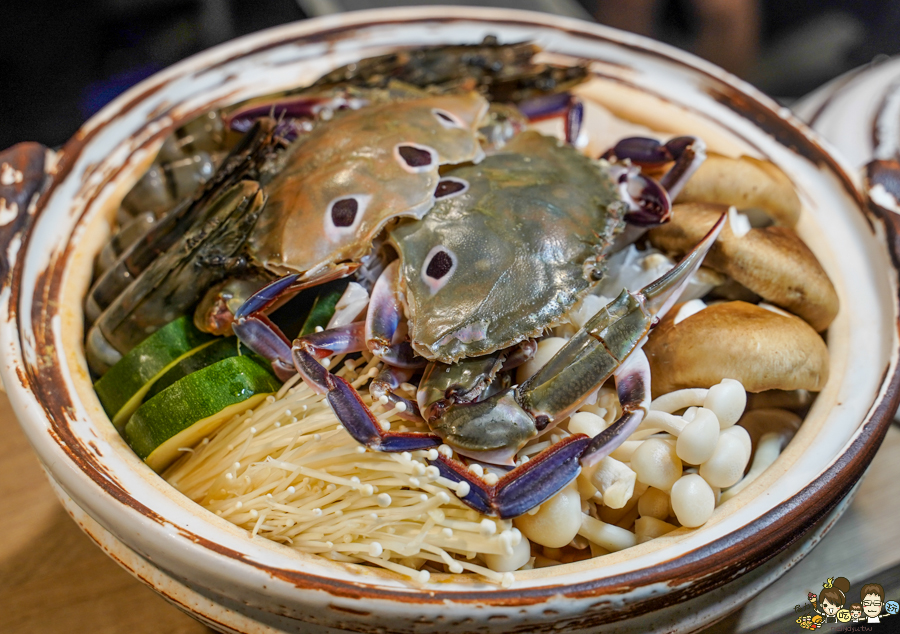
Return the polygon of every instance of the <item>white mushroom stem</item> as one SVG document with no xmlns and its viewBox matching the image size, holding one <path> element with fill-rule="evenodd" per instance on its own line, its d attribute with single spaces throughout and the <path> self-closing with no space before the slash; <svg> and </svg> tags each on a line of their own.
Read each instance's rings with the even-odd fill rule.
<svg viewBox="0 0 900 634">
<path fill-rule="evenodd" d="M 626 519 L 634 511 L 636 515 L 636 509 L 639 498 L 647 489 L 649 486 L 639 481 L 635 485 L 633 495 L 623 507 L 618 509 L 614 509 L 601 504 L 596 507 L 599 519 L 610 524 L 619 524 Z"/>
<path fill-rule="evenodd" d="M 632 497 L 637 476 L 634 470 L 623 463 L 607 455 L 607 457 L 600 461 L 590 477 L 591 482 L 603 498 L 603 503 L 607 506 L 614 509 L 622 508 Z"/>
<path fill-rule="evenodd" d="M 650 407 L 651 412 L 658 411 L 671 414 L 677 411 L 685 409 L 692 406 L 702 406 L 709 390 L 704 388 L 689 388 L 674 391 L 660 396 L 652 401 Z"/>
<path fill-rule="evenodd" d="M 743 386 L 740 382 L 726 377 L 719 383 L 708 389 L 700 388 L 692 388 L 676 390 L 660 396 L 653 400 L 650 405 L 651 415 L 655 412 L 661 412 L 670 414 L 691 407 L 704 407 L 714 412 L 722 429 L 732 426 L 738 421 L 746 406 L 747 396 Z"/>
<path fill-rule="evenodd" d="M 523 566 L 528 563 L 531 557 L 531 545 L 528 539 L 521 537 L 520 541 L 512 543 L 511 552 L 500 554 L 483 554 L 484 560 L 488 568 L 497 572 L 511 572 L 519 569 Z"/>
<path fill-rule="evenodd" d="M 674 525 L 662 520 L 651 517 L 641 517 L 635 521 L 635 536 L 637 543 L 642 543 L 661 536 L 673 531 L 678 528 Z"/>
<path fill-rule="evenodd" d="M 721 493 L 720 503 L 724 502 L 733 497 L 748 486 L 777 459 L 786 443 L 790 438 L 790 434 L 774 432 L 769 432 L 760 437 L 751 467 L 747 474 L 738 483 Z"/>
<path fill-rule="evenodd" d="M 611 552 L 616 552 L 633 546 L 637 543 L 635 535 L 630 531 L 598 520 L 588 515 L 582 514 L 582 522 L 577 534 L 586 538 L 591 542 Z"/>
<path fill-rule="evenodd" d="M 690 464 L 701 464 L 710 458 L 716 446 L 720 429 L 719 420 L 711 410 L 704 408 L 698 408 L 692 412 L 691 418 L 687 421 L 687 411 L 684 417 L 679 417 L 659 411 L 650 411 L 641 426 L 645 428 L 661 429 L 677 437 L 676 448 L 676 454 L 682 460 Z"/>
<path fill-rule="evenodd" d="M 572 415 L 569 420 L 568 427 L 569 432 L 573 434 L 580 433 L 593 437 L 605 430 L 608 426 L 606 420 L 602 417 L 594 413 L 586 411 L 579 411 Z"/>
</svg>

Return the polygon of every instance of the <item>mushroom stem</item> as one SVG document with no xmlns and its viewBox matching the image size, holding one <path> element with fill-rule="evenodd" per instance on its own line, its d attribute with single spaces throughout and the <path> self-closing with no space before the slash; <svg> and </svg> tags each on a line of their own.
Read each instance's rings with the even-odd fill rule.
<svg viewBox="0 0 900 634">
<path fill-rule="evenodd" d="M 764 471 L 773 464 L 790 438 L 790 434 L 785 432 L 770 432 L 763 435 L 759 440 L 751 467 L 747 474 L 736 484 L 721 493 L 720 503 L 724 502 L 733 497 L 752 483 Z"/>
<path fill-rule="evenodd" d="M 677 411 L 693 406 L 702 406 L 708 392 L 707 388 L 687 388 L 673 391 L 662 395 L 653 400 L 650 406 L 651 414 L 655 411 L 671 414 Z"/>
<path fill-rule="evenodd" d="M 682 431 L 688 423 L 683 418 L 664 411 L 653 410 L 651 404 L 651 410 L 639 427 L 639 429 L 656 429 L 663 430 L 676 437 L 680 435 Z"/>
</svg>

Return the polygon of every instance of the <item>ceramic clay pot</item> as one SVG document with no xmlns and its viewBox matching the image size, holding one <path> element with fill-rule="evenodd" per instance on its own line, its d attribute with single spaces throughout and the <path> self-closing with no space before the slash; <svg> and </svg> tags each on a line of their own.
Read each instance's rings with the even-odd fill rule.
<svg viewBox="0 0 900 634">
<path fill-rule="evenodd" d="M 899 224 L 886 210 L 867 207 L 844 163 L 822 148 L 818 137 L 770 99 L 712 65 L 658 43 L 580 21 L 517 11 L 467 8 L 466 17 L 446 8 L 406 8 L 335 16 L 283 26 L 218 46 L 145 80 L 100 111 L 57 153 L 32 145 L 19 145 L 2 155 L 0 342 L 3 381 L 20 422 L 65 505 L 83 528 L 122 565 L 181 608 L 224 632 L 394 632 L 549 631 L 691 632 L 735 610 L 800 559 L 829 528 L 877 450 L 898 403 L 897 245 L 887 239 Z M 477 43 L 491 33 L 504 42 L 533 40 L 562 60 L 587 59 L 602 88 L 594 98 L 616 115 L 668 135 L 695 134 L 720 153 L 764 156 L 778 165 L 794 182 L 804 206 L 798 232 L 824 265 L 840 296 L 841 310 L 828 332 L 831 375 L 800 430 L 774 465 L 697 529 L 679 529 L 661 538 L 597 559 L 517 573 L 510 589 L 459 576 L 419 588 L 383 570 L 342 565 L 257 538 L 184 498 L 136 457 L 110 424 L 93 391 L 84 356 L 83 300 L 90 281 L 93 258 L 107 239 L 118 203 L 152 160 L 166 134 L 203 111 L 311 81 L 331 68 L 390 50 L 438 44 Z"/>
</svg>

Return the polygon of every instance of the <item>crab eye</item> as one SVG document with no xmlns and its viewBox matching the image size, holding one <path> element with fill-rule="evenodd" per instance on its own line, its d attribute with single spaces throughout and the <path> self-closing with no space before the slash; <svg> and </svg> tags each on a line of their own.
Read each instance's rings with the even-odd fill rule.
<svg viewBox="0 0 900 634">
<path fill-rule="evenodd" d="M 413 173 L 419 173 L 430 171 L 433 165 L 437 163 L 437 154 L 435 150 L 427 146 L 410 143 L 399 144 L 394 148 L 395 157 L 403 168 L 407 171 Z"/>
<path fill-rule="evenodd" d="M 438 108 L 433 108 L 432 113 L 443 127 L 448 128 L 464 128 L 465 126 L 463 122 L 455 115 L 446 110 Z"/>
<path fill-rule="evenodd" d="M 342 196 L 333 200 L 328 204 L 324 218 L 326 235 L 333 241 L 340 240 L 349 234 L 353 234 L 358 226 L 372 196 L 359 194 L 358 195 Z"/>
<path fill-rule="evenodd" d="M 451 177 L 447 177 L 439 181 L 434 194 L 435 198 L 442 198 L 449 197 L 460 194 L 468 189 L 468 184 L 465 180 Z"/>
<path fill-rule="evenodd" d="M 457 258 L 453 252 L 443 246 L 435 246 L 426 256 L 422 273 L 422 279 L 427 286 L 431 289 L 432 294 L 436 292 L 446 284 L 452 276 L 457 266 Z"/>
</svg>

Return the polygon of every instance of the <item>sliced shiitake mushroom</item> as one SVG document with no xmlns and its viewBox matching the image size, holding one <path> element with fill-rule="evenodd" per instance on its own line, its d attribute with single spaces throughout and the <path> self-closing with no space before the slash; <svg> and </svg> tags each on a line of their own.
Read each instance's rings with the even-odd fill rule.
<svg viewBox="0 0 900 634">
<path fill-rule="evenodd" d="M 804 319 L 818 332 L 825 330 L 837 314 L 839 304 L 836 292 L 827 275 L 814 255 L 791 228 L 778 226 L 750 229 L 745 235 L 737 237 L 728 222 L 703 263 L 709 267 L 726 274 L 754 293 Z M 727 208 L 722 205 L 703 203 L 689 203 L 675 206 L 671 222 L 649 231 L 649 241 L 656 247 L 671 254 L 682 255 L 690 250 L 707 232 Z"/>
<path fill-rule="evenodd" d="M 700 387 L 709 388 L 727 377 L 740 381 L 748 392 L 804 389 L 817 392 L 826 384 L 829 369 L 828 350 L 822 338 L 803 320 L 740 301 L 711 305 L 675 324 L 679 306 L 674 307 L 653 331 L 643 349 L 650 361 L 653 397 L 679 389 Z"/>
<path fill-rule="evenodd" d="M 791 227 L 796 226 L 801 210 L 801 203 L 789 178 L 776 166 L 770 162 L 746 156 L 732 158 L 709 152 L 707 158 L 686 184 L 678 196 L 675 202 L 709 202 L 735 206 L 739 209 L 763 209 L 777 224 Z"/>
</svg>

